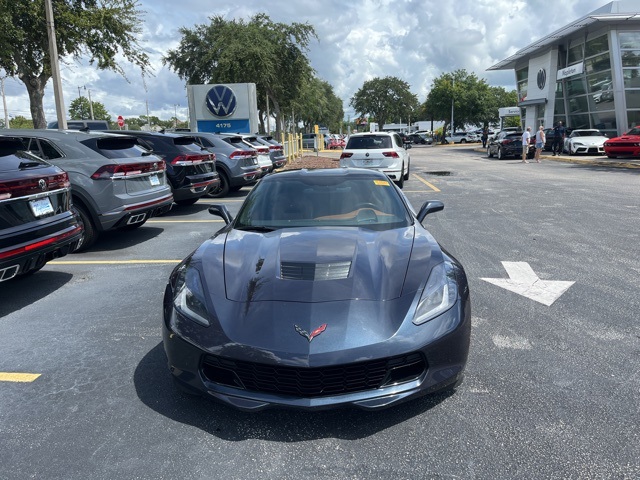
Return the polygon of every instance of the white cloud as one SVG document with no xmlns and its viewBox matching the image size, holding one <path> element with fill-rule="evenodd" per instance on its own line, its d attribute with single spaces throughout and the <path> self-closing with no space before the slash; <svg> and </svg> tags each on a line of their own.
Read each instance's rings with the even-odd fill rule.
<svg viewBox="0 0 640 480">
<path fill-rule="evenodd" d="M 187 117 L 185 84 L 162 61 L 163 53 L 179 44 L 181 27 L 192 28 L 198 24 L 208 24 L 211 16 L 220 15 L 228 19 L 246 19 L 258 12 L 265 12 L 274 21 L 286 23 L 301 22 L 313 25 L 320 40 L 311 42 L 309 58 L 319 77 L 329 82 L 343 102 L 346 114 L 353 114 L 348 101 L 365 81 L 375 77 L 396 76 L 407 82 L 420 101 L 424 100 L 433 80 L 444 73 L 463 68 L 494 85 L 515 88 L 513 71 L 486 72 L 487 68 L 540 38 L 605 4 L 605 0 L 530 0 L 456 0 L 452 1 L 418 0 L 362 0 L 346 3 L 341 0 L 305 0 L 293 2 L 289 0 L 245 0 L 240 7 L 219 7 L 217 3 L 198 0 L 141 0 L 145 24 L 141 42 L 150 57 L 155 75 L 144 82 L 138 69 L 121 60 L 129 82 L 113 72 L 102 72 L 84 62 L 61 66 L 66 106 L 78 95 L 78 86 L 86 86 L 91 92 L 92 99 L 103 103 L 111 115 L 136 116 L 145 114 L 148 100 L 150 113 L 161 118 L 172 117 L 177 104 L 179 118 Z M 5 82 L 9 113 L 30 117 L 27 92 L 22 83 L 9 79 Z M 53 92 L 50 84 L 45 95 L 45 112 L 48 120 L 55 119 Z"/>
</svg>

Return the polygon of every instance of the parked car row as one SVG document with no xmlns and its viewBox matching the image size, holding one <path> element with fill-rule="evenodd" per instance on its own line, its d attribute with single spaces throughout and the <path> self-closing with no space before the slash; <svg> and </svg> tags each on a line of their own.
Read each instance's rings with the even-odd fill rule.
<svg viewBox="0 0 640 480">
<path fill-rule="evenodd" d="M 246 185 L 252 185 L 264 174 L 285 165 L 286 159 L 281 146 L 270 136 L 193 133 L 180 134 L 134 131 L 23 130 L 11 129 L 0 132 L 0 282 L 39 270 L 49 260 L 89 248 L 104 231 L 124 231 L 139 228 L 150 218 L 168 212 L 174 204 L 181 206 L 192 204 L 205 195 L 221 197 Z"/>
</svg>

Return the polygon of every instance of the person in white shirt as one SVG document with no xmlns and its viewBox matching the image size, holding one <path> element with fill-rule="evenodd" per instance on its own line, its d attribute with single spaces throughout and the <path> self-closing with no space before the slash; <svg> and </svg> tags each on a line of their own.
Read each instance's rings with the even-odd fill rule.
<svg viewBox="0 0 640 480">
<path fill-rule="evenodd" d="M 525 131 L 523 132 L 522 137 L 522 162 L 525 163 L 530 163 L 526 160 L 528 152 L 530 140 L 531 138 L 531 127 L 527 127 Z"/>
<path fill-rule="evenodd" d="M 540 156 L 542 149 L 544 146 L 546 140 L 544 130 L 544 126 L 540 125 L 539 129 L 536 134 L 536 141 L 535 145 L 536 149 L 535 154 L 535 158 L 537 163 L 541 163 L 540 160 Z"/>
</svg>

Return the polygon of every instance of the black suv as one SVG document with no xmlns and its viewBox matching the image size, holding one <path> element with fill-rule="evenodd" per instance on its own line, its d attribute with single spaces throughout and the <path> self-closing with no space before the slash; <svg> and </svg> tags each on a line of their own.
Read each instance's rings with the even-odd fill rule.
<svg viewBox="0 0 640 480">
<path fill-rule="evenodd" d="M 216 170 L 215 155 L 201 146 L 193 136 L 168 133 L 115 130 L 110 133 L 129 135 L 137 138 L 138 144 L 162 158 L 166 162 L 167 174 L 172 190 L 175 203 L 182 206 L 193 204 L 210 190 L 218 187 L 220 182 L 219 175 Z"/>
<path fill-rule="evenodd" d="M 82 227 L 78 219 L 70 209 L 71 192 L 69 178 L 64 171 L 25 151 L 21 139 L 10 137 L 0 137 L 0 282 L 22 275 L 33 273 L 41 269 L 47 261 L 64 256 L 74 250 L 82 238 Z"/>
<path fill-rule="evenodd" d="M 493 139 L 489 143 L 487 146 L 487 157 L 491 159 L 494 155 L 500 160 L 509 157 L 520 158 L 522 155 L 522 131 L 515 131 L 503 130 Z M 532 141 L 529 145 L 526 158 L 531 159 L 535 156 L 535 135 L 534 133 Z"/>
</svg>

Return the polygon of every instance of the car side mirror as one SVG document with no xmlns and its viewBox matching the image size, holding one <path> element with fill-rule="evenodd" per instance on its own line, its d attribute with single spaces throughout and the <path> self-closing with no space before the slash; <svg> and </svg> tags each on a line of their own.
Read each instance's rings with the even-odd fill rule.
<svg viewBox="0 0 640 480">
<path fill-rule="evenodd" d="M 419 211 L 417 215 L 417 219 L 422 223 L 425 217 L 429 214 L 434 213 L 440 211 L 444 209 L 444 205 L 441 201 L 435 200 L 431 200 L 433 201 L 428 201 L 423 204 Z"/>
<path fill-rule="evenodd" d="M 215 215 L 220 217 L 224 220 L 227 225 L 233 221 L 233 218 L 225 205 L 216 204 L 211 206 L 210 206 L 208 210 L 210 214 Z"/>
</svg>

